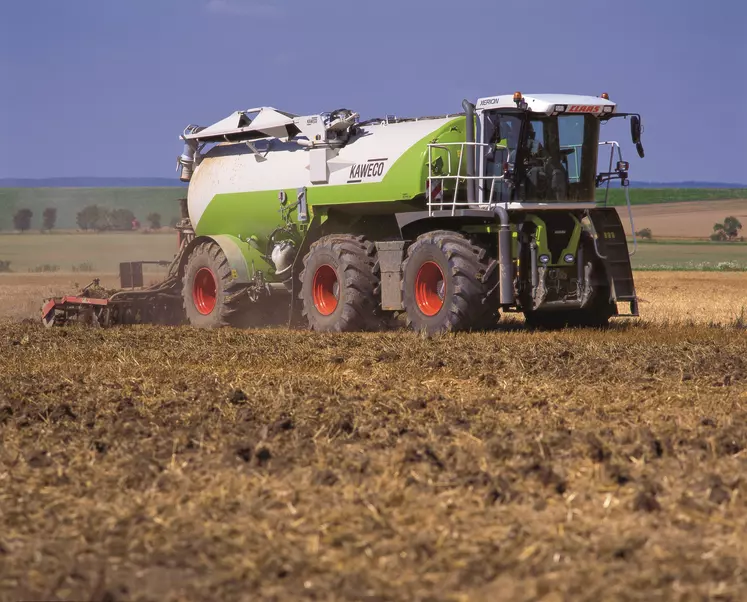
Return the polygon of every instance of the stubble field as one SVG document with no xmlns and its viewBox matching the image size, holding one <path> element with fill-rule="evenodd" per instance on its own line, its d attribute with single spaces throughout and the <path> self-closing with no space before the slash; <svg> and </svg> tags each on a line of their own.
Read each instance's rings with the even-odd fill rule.
<svg viewBox="0 0 747 602">
<path fill-rule="evenodd" d="M 428 340 L 409 332 L 333 335 L 271 329 L 250 331 L 144 327 L 46 329 L 6 315 L 0 333 L 0 595 L 2 600 L 588 600 L 741 600 L 747 598 L 747 481 L 747 333 L 743 308 L 747 303 L 746 274 L 638 273 L 642 320 L 618 321 L 607 331 L 529 332 L 511 318 L 496 332 L 445 336 Z"/>
</svg>

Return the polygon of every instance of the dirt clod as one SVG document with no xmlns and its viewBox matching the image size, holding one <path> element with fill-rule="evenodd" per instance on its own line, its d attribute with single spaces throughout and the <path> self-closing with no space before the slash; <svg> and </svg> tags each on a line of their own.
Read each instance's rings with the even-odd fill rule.
<svg viewBox="0 0 747 602">
<path fill-rule="evenodd" d="M 319 471 L 315 473 L 313 480 L 314 484 L 329 486 L 335 485 L 339 480 L 338 476 L 331 470 L 327 469 Z"/>
<path fill-rule="evenodd" d="M 240 389 L 235 389 L 231 394 L 229 398 L 229 402 L 233 404 L 240 404 L 246 402 L 248 398 L 246 394 Z"/>
<path fill-rule="evenodd" d="M 236 449 L 236 454 L 239 458 L 245 462 L 250 462 L 253 456 L 254 451 L 252 446 L 243 446 Z"/>
<path fill-rule="evenodd" d="M 654 483 L 646 480 L 645 479 L 639 488 L 633 501 L 633 510 L 637 512 L 645 512 L 649 513 L 661 510 L 661 506 L 657 496 L 661 488 Z"/>
<path fill-rule="evenodd" d="M 256 460 L 259 465 L 265 465 L 273 457 L 271 451 L 266 447 L 262 446 L 257 449 L 255 453 Z"/>
</svg>

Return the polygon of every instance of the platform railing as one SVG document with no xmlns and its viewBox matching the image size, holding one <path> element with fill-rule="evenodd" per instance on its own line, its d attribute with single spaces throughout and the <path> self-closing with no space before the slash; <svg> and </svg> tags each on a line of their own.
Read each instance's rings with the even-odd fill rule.
<svg viewBox="0 0 747 602">
<path fill-rule="evenodd" d="M 504 176 L 470 176 L 466 174 L 466 166 L 463 167 L 466 155 L 465 151 L 474 153 L 477 148 L 484 149 L 509 150 L 506 146 L 475 142 L 446 142 L 428 144 L 428 185 L 426 189 L 427 204 L 430 216 L 435 211 L 439 210 L 450 209 L 454 216 L 458 208 L 484 208 L 488 209 L 496 205 L 492 200 L 496 182 L 504 181 Z M 480 202 L 476 199 L 471 202 L 465 198 L 460 199 L 460 185 L 469 181 L 478 182 L 478 187 L 483 187 L 486 181 L 490 181 L 490 194 L 488 202 Z M 434 149 L 446 151 L 446 169 L 440 168 L 440 173 L 434 173 L 434 162 L 433 153 Z M 459 147 L 458 154 L 459 160 L 454 174 L 452 158 L 452 151 L 455 147 Z M 453 188 L 446 189 L 444 184 L 451 181 L 455 182 Z M 452 198 L 447 200 L 447 195 Z"/>
</svg>

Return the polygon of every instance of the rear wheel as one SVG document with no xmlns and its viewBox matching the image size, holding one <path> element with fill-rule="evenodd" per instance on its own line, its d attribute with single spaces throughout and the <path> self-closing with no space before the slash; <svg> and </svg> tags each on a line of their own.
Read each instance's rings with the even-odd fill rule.
<svg viewBox="0 0 747 602">
<path fill-rule="evenodd" d="M 196 246 L 191 253 L 186 265 L 183 279 L 182 294 L 185 313 L 191 325 L 204 328 L 212 328 L 229 325 L 236 325 L 242 312 L 244 299 L 239 299 L 240 295 L 235 295 L 241 287 L 234 284 L 229 264 L 219 245 L 211 240 Z"/>
<path fill-rule="evenodd" d="M 472 243 L 459 233 L 448 231 L 433 231 L 420 236 L 409 248 L 403 269 L 402 296 L 408 322 L 415 330 L 433 334 L 443 332 L 486 328 L 497 320 L 497 312 L 493 300 L 497 271 L 485 248 Z"/>
<path fill-rule="evenodd" d="M 341 332 L 378 329 L 382 324 L 377 296 L 379 292 L 379 280 L 375 244 L 361 236 L 347 235 L 328 235 L 312 244 L 309 252 L 304 259 L 304 268 L 300 276 L 302 311 L 312 330 Z"/>
</svg>

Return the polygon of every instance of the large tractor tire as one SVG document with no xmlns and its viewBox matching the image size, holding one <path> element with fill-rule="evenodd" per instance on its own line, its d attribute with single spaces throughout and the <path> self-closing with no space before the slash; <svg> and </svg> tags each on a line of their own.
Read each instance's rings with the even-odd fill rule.
<svg viewBox="0 0 747 602">
<path fill-rule="evenodd" d="M 616 304 L 610 300 L 610 290 L 604 265 L 597 255 L 590 237 L 584 236 L 581 243 L 584 247 L 585 263 L 591 266 L 592 278 L 599 283 L 593 287 L 592 296 L 586 308 L 579 309 L 548 311 L 530 311 L 524 312 L 526 326 L 533 329 L 548 330 L 555 330 L 567 327 L 604 328 L 609 325 L 609 320 L 616 312 Z"/>
<path fill-rule="evenodd" d="M 192 251 L 185 266 L 182 288 L 183 303 L 186 316 L 192 326 L 203 328 L 214 328 L 225 326 L 237 325 L 243 315 L 246 304 L 246 297 L 235 294 L 240 291 L 240 286 L 233 283 L 230 267 L 224 253 L 216 242 L 208 241 L 197 245 Z"/>
<path fill-rule="evenodd" d="M 495 294 L 498 271 L 484 248 L 472 243 L 459 233 L 448 231 L 434 231 L 422 235 L 410 246 L 403 266 L 402 297 L 408 323 L 414 330 L 431 335 L 450 331 L 479 330 L 493 325 L 498 320 Z"/>
<path fill-rule="evenodd" d="M 361 236 L 335 234 L 324 237 L 313 243 L 304 259 L 304 268 L 300 275 L 302 312 L 312 330 L 326 332 L 339 332 L 376 330 L 382 326 L 378 296 L 380 283 L 375 244 Z"/>
</svg>

